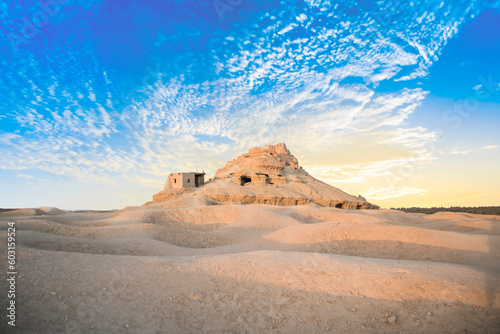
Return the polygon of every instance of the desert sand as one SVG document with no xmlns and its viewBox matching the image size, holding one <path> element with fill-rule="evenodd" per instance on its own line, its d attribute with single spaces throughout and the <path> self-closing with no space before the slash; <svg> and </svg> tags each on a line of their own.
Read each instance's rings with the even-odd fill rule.
<svg viewBox="0 0 500 334">
<path fill-rule="evenodd" d="M 91 212 L 69 213 L 47 208 L 8 211 L 0 214 L 2 241 L 7 239 L 7 222 L 16 221 L 17 237 L 17 315 L 15 331 L 2 320 L 0 329 L 1 333 L 225 333 L 498 333 L 500 329 L 500 217 L 456 213 L 412 214 L 391 210 L 346 210 L 312 205 L 284 206 L 257 204 L 231 204 L 227 205 L 197 205 L 181 208 L 163 208 L 149 205 L 112 212 Z M 1 293 L 2 305 L 6 305 L 6 293 Z M 6 253 L 2 252 L 2 264 L 6 263 Z M 3 278 L 1 291 L 8 289 Z"/>
</svg>

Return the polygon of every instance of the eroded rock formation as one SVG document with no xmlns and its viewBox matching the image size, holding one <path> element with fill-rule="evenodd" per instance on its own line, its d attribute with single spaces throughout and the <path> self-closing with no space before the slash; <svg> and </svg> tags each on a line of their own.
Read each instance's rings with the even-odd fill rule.
<svg viewBox="0 0 500 334">
<path fill-rule="evenodd" d="M 346 209 L 375 209 L 379 207 L 369 203 L 361 196 L 355 197 L 312 177 L 300 166 L 297 160 L 290 152 L 284 143 L 269 145 L 262 147 L 257 147 L 229 162 L 215 174 L 214 179 L 208 182 L 202 187 L 194 189 L 170 189 L 166 188 L 152 197 L 155 202 L 159 202 L 173 200 L 183 196 L 202 196 L 214 204 L 233 203 L 240 203 L 244 204 L 257 203 L 288 206 L 293 205 L 300 205 L 312 203 L 322 206 Z"/>
</svg>

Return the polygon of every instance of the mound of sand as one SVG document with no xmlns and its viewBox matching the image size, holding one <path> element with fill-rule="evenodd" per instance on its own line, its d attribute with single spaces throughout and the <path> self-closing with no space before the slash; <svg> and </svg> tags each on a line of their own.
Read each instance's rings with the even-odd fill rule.
<svg viewBox="0 0 500 334">
<path fill-rule="evenodd" d="M 246 332 L 251 333 L 379 333 L 441 333 L 492 333 L 500 331 L 500 217 L 453 213 L 413 214 L 390 210 L 345 210 L 307 205 L 303 206 L 243 205 L 209 205 L 197 198 L 189 208 L 178 205 L 130 207 L 116 212 L 94 212 L 66 213 L 51 209 L 27 209 L 4 212 L 0 218 L 1 238 L 6 241 L 8 221 L 16 222 L 17 257 L 16 330 L 25 333 L 85 332 L 116 333 L 194 333 Z M 0 280 L 1 291 L 8 291 L 7 280 Z M 0 332 L 9 332 L 6 322 L 1 321 Z M 2 293 L 0 299 L 5 306 L 7 294 Z M 2 252 L 1 262 L 7 263 L 6 253 Z"/>
<path fill-rule="evenodd" d="M 11 217 L 20 216 L 26 216 L 49 215 L 55 215 L 62 214 L 65 212 L 55 207 L 39 207 L 41 208 L 33 209 L 0 209 L 0 216 L 13 216 Z"/>
<path fill-rule="evenodd" d="M 34 216 L 38 215 L 43 214 L 43 211 L 36 209 L 31 209 L 25 208 L 27 209 L 2 209 L 2 211 L 0 211 L 0 216 L 8 217 L 9 216 L 15 217 L 16 216 Z"/>
<path fill-rule="evenodd" d="M 55 207 L 41 207 L 37 209 L 42 212 L 44 213 L 42 214 L 46 214 L 55 215 L 62 214 L 65 212 Z"/>
</svg>

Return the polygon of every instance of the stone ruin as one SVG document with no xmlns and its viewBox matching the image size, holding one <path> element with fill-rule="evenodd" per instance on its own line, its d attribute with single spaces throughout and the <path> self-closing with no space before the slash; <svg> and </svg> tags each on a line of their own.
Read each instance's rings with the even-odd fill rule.
<svg viewBox="0 0 500 334">
<path fill-rule="evenodd" d="M 377 209 L 379 207 L 368 202 L 361 196 L 355 197 L 312 177 L 300 166 L 297 160 L 290 152 L 284 143 L 269 145 L 250 149 L 248 153 L 244 154 L 229 162 L 222 168 L 217 171 L 213 179 L 204 184 L 204 173 L 171 173 L 168 178 L 164 190 L 154 195 L 152 199 L 156 202 L 169 201 L 186 195 L 193 196 L 201 196 L 214 204 L 235 203 L 248 204 L 253 203 L 279 205 L 293 205 L 314 204 L 322 206 L 346 209 Z"/>
</svg>

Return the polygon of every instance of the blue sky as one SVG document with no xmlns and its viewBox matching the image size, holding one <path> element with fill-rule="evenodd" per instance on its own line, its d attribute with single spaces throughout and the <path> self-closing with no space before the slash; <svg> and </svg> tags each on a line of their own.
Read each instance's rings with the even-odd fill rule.
<svg viewBox="0 0 500 334">
<path fill-rule="evenodd" d="M 500 136 L 498 130 L 500 123 L 500 27 L 499 2 L 490 1 L 319 1 L 251 1 L 245 0 L 187 1 L 113 1 L 47 0 L 40 1 L 8 1 L 0 4 L 0 96 L 0 207 L 35 207 L 46 205 L 75 209 L 107 209 L 142 204 L 161 189 L 169 172 L 205 170 L 210 176 L 227 161 L 255 146 L 285 142 L 301 164 L 314 176 L 351 193 L 360 194 L 383 207 L 422 205 L 499 205 Z"/>
</svg>

